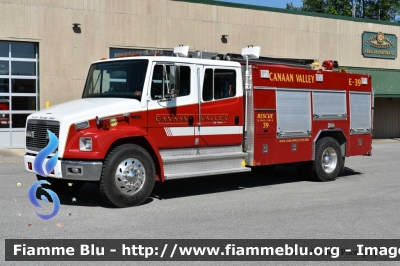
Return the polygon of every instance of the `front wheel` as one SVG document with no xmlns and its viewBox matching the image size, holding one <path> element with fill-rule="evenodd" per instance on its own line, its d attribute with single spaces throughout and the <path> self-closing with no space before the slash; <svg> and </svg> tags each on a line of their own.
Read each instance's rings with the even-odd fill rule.
<svg viewBox="0 0 400 266">
<path fill-rule="evenodd" d="M 315 159 L 312 163 L 311 171 L 311 175 L 315 180 L 322 181 L 331 181 L 336 179 L 343 165 L 343 159 L 340 147 L 337 141 L 333 138 L 329 137 L 325 137 L 317 141 L 316 148 Z"/>
<path fill-rule="evenodd" d="M 132 144 L 125 144 L 115 148 L 110 152 L 105 161 L 102 172 L 99 189 L 100 195 L 105 201 L 117 207 L 127 207 L 139 205 L 145 201 L 150 194 L 154 186 L 155 180 L 155 168 L 153 160 L 147 151 L 138 145 Z"/>
</svg>

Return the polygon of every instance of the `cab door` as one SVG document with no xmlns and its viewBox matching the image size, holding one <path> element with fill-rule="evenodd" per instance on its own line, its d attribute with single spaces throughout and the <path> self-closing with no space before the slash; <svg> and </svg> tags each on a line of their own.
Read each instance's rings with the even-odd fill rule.
<svg viewBox="0 0 400 266">
<path fill-rule="evenodd" d="M 199 95 L 199 113 L 198 117 L 200 125 L 196 131 L 196 135 L 198 135 L 200 140 L 199 146 L 210 146 L 239 145 L 242 143 L 243 127 L 244 122 L 243 117 L 244 112 L 243 107 L 243 93 L 241 89 L 241 73 L 239 68 L 204 66 L 202 71 L 203 75 L 201 91 Z"/>
<path fill-rule="evenodd" d="M 195 70 L 194 66 L 187 64 L 183 64 L 153 63 L 150 81 L 150 88 L 148 98 L 148 132 L 154 141 L 158 148 L 185 148 L 195 146 L 194 133 L 194 121 L 197 104 L 197 96 L 194 92 L 195 82 Z"/>
</svg>

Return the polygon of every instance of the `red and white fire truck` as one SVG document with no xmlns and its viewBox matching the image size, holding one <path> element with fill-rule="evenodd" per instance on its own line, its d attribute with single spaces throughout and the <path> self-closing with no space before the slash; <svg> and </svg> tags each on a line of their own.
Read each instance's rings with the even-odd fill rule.
<svg viewBox="0 0 400 266">
<path fill-rule="evenodd" d="M 249 46 L 243 49 L 241 54 L 213 55 L 214 59 L 204 59 L 202 52 L 189 52 L 188 46 L 179 46 L 174 49 L 175 56 L 135 56 L 97 61 L 91 64 L 81 99 L 57 105 L 30 115 L 26 124 L 26 153 L 24 161 L 26 171 L 36 173 L 32 167 L 39 152 L 48 145 L 48 131 L 54 133 L 59 140 L 58 149 L 54 151 L 44 160 L 43 165 L 57 152 L 58 158 L 54 170 L 37 178 L 49 180 L 53 189 L 79 189 L 86 181 L 99 183 L 99 192 L 103 199 L 114 206 L 122 207 L 139 205 L 149 196 L 156 181 L 211 175 L 245 172 L 254 169 L 263 170 L 279 164 L 296 164 L 301 174 L 322 181 L 334 180 L 344 168 L 345 157 L 359 155 L 371 155 L 373 104 L 373 92 L 369 75 L 347 73 L 343 70 L 333 71 L 336 62 L 327 60 L 319 68 L 317 63 L 299 60 L 276 59 L 259 57 L 260 47 Z"/>
</svg>

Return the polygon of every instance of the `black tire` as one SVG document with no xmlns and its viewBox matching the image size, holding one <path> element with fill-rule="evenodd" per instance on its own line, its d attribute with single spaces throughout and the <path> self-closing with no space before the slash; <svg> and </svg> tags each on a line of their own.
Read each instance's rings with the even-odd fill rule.
<svg viewBox="0 0 400 266">
<path fill-rule="evenodd" d="M 132 144 L 125 144 L 115 148 L 110 152 L 105 161 L 103 167 L 99 187 L 100 196 L 107 202 L 112 205 L 118 207 L 128 207 L 140 205 L 148 198 L 153 189 L 155 181 L 155 166 L 151 157 L 147 151 L 138 145 Z"/>
<path fill-rule="evenodd" d="M 80 181 L 68 180 L 53 178 L 48 178 L 38 175 L 37 176 L 37 180 L 44 180 L 48 181 L 51 185 L 40 185 L 45 188 L 50 189 L 59 194 L 70 193 L 74 193 L 81 189 L 85 183 L 84 181 Z"/>
<path fill-rule="evenodd" d="M 316 144 L 315 159 L 311 164 L 310 174 L 313 179 L 319 181 L 332 181 L 336 179 L 343 165 L 343 159 L 340 147 L 338 143 L 334 138 L 329 137 L 325 137 L 318 140 Z"/>
</svg>

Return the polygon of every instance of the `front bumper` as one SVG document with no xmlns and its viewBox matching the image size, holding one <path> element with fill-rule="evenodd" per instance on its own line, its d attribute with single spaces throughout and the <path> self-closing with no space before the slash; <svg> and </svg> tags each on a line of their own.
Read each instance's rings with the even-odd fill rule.
<svg viewBox="0 0 400 266">
<path fill-rule="evenodd" d="M 58 160 L 56 165 L 54 168 L 53 174 L 49 174 L 48 177 L 63 179 L 68 180 L 91 181 L 98 181 L 100 180 L 103 163 L 100 161 L 82 161 L 62 160 Z M 33 169 L 29 169 L 29 163 L 33 167 L 36 156 L 28 155 L 24 155 L 24 166 L 26 171 L 37 174 Z M 43 165 L 47 164 L 48 158 L 43 163 Z"/>
</svg>

